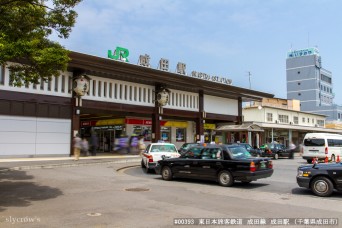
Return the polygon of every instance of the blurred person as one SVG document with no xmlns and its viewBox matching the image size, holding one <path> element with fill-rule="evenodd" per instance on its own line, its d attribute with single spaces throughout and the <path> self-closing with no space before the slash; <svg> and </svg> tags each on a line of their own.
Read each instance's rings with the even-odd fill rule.
<svg viewBox="0 0 342 228">
<path fill-rule="evenodd" d="M 89 149 L 89 145 L 88 141 L 84 136 L 81 142 L 81 151 L 84 156 L 88 156 Z"/>
<path fill-rule="evenodd" d="M 98 139 L 96 133 L 93 131 L 91 134 L 91 142 L 90 140 L 91 146 L 91 154 L 92 156 L 96 156 L 96 153 L 98 145 Z"/>
<path fill-rule="evenodd" d="M 81 139 L 79 134 L 77 133 L 73 140 L 73 146 L 74 158 L 75 156 L 74 160 L 77 161 L 79 160 L 81 147 Z"/>
<path fill-rule="evenodd" d="M 139 154 L 141 157 L 144 152 L 146 148 L 144 141 L 144 136 L 140 136 L 138 143 L 139 153 Z"/>
<path fill-rule="evenodd" d="M 294 159 L 294 152 L 296 148 L 295 144 L 291 141 L 289 145 L 290 153 L 289 157 L 290 159 Z"/>
</svg>

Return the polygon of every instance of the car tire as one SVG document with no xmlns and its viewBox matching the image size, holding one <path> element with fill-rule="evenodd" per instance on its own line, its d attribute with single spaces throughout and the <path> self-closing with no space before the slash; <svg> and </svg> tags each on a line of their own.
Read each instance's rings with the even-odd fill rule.
<svg viewBox="0 0 342 228">
<path fill-rule="evenodd" d="M 144 163 L 142 159 L 141 162 L 141 166 L 142 168 L 146 168 L 145 164 Z"/>
<path fill-rule="evenodd" d="M 172 180 L 173 176 L 171 168 L 168 166 L 163 166 L 161 170 L 161 175 L 163 180 L 169 181 Z"/>
<path fill-rule="evenodd" d="M 307 159 L 307 163 L 311 164 L 312 163 L 312 159 Z"/>
<path fill-rule="evenodd" d="M 232 175 L 229 171 L 223 170 L 225 171 L 221 171 L 218 175 L 218 181 L 221 186 L 228 187 L 232 186 L 234 183 L 234 179 Z"/>
<path fill-rule="evenodd" d="M 331 158 L 331 162 L 335 162 L 336 160 L 335 159 L 335 155 L 332 155 Z"/>
<path fill-rule="evenodd" d="M 318 176 L 320 177 L 317 177 L 311 182 L 310 187 L 314 194 L 318 196 L 324 197 L 329 196 L 333 193 L 333 185 L 329 178 L 322 176 Z"/>
<path fill-rule="evenodd" d="M 277 152 L 274 156 L 274 159 L 277 160 L 279 159 L 279 156 Z"/>
</svg>

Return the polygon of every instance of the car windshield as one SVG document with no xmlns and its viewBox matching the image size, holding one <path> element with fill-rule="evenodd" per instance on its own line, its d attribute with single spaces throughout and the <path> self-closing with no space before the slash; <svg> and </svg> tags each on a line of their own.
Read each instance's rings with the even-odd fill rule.
<svg viewBox="0 0 342 228">
<path fill-rule="evenodd" d="M 245 148 L 238 146 L 240 147 L 235 147 L 229 148 L 232 154 L 234 160 L 235 159 L 246 159 L 251 157 L 251 155 Z"/>
<path fill-rule="evenodd" d="M 170 145 L 166 144 L 167 145 L 152 145 L 150 152 L 177 152 L 177 150 L 175 146 L 174 145 Z"/>
</svg>

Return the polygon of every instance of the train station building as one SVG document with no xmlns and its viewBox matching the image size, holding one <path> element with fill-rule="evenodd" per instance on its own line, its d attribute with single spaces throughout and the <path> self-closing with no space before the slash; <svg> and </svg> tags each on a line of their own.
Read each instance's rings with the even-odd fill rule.
<svg viewBox="0 0 342 228">
<path fill-rule="evenodd" d="M 141 55 L 137 64 L 128 63 L 128 49 L 118 48 L 115 53 L 108 52 L 108 58 L 99 57 L 70 51 L 71 60 L 68 65 L 68 70 L 58 77 L 53 77 L 47 82 L 43 81 L 39 84 L 27 84 L 21 87 L 14 87 L 7 66 L 1 66 L 0 71 L 0 156 L 12 157 L 25 156 L 57 156 L 70 155 L 73 136 L 79 133 L 84 137 L 90 137 L 91 132 L 96 132 L 99 140 L 98 152 L 113 152 L 117 139 L 124 135 L 143 135 L 146 143 L 161 141 L 174 143 L 178 147 L 187 142 L 209 142 L 213 141 L 227 143 L 225 132 L 215 131 L 218 125 L 242 125 L 242 103 L 248 101 L 260 101 L 264 98 L 273 98 L 271 94 L 234 86 L 231 79 L 194 71 L 188 72 L 184 63 L 178 63 L 175 70 L 169 69 L 169 60 L 160 58 L 158 69 L 151 68 L 148 55 Z"/>
</svg>

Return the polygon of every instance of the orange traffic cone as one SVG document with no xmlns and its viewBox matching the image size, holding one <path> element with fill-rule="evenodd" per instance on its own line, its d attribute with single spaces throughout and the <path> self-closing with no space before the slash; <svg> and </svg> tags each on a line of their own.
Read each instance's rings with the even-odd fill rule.
<svg viewBox="0 0 342 228">
<path fill-rule="evenodd" d="M 340 162 L 340 156 L 338 155 L 337 154 L 336 163 Z"/>
<path fill-rule="evenodd" d="M 329 161 L 327 156 L 326 155 L 324 162 L 327 163 L 329 162 L 327 161 Z"/>
</svg>

